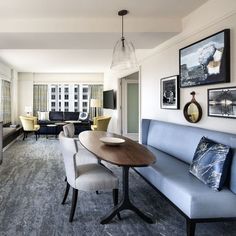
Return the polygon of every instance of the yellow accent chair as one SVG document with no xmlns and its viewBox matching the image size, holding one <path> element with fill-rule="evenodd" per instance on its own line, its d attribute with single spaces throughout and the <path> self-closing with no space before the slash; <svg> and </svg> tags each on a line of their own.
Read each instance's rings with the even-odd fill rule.
<svg viewBox="0 0 236 236">
<path fill-rule="evenodd" d="M 26 137 L 27 138 L 28 133 L 30 132 L 34 132 L 36 137 L 36 141 L 37 141 L 38 135 L 38 130 L 40 129 L 40 125 L 37 124 L 37 117 L 31 116 L 20 116 L 20 121 L 21 121 L 24 133 L 23 141 Z"/>
<path fill-rule="evenodd" d="M 95 131 L 107 131 L 108 126 L 111 119 L 111 117 L 109 116 L 96 116 L 98 117 L 94 117 L 93 120 L 93 125 L 91 125 L 91 129 Z"/>
</svg>

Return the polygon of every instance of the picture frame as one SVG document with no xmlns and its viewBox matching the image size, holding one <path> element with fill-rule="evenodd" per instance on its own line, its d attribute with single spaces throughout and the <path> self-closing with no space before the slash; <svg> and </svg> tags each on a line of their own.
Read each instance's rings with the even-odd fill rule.
<svg viewBox="0 0 236 236">
<path fill-rule="evenodd" d="M 179 85 L 179 77 L 178 75 L 175 75 L 167 77 L 161 79 L 160 82 L 160 93 L 161 109 L 178 109 L 180 108 L 180 104 L 179 93 L 180 92 Z"/>
<path fill-rule="evenodd" d="M 208 89 L 208 116 L 217 117 L 228 118 L 232 118 L 236 119 L 236 87 L 226 87 L 224 88 L 220 88 Z"/>
<path fill-rule="evenodd" d="M 196 42 L 179 50 L 179 66 L 180 86 L 181 88 L 197 86 L 213 84 L 230 82 L 230 29 L 225 29 L 210 36 Z"/>
</svg>

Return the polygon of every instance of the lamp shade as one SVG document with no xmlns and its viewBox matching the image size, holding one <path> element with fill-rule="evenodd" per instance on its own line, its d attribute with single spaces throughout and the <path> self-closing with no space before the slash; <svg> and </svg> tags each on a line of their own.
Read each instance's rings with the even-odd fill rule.
<svg viewBox="0 0 236 236">
<path fill-rule="evenodd" d="M 138 66 L 138 64 L 135 53 L 135 49 L 132 43 L 133 42 L 128 42 L 127 40 L 123 38 L 124 39 L 120 38 L 122 39 L 118 40 L 114 48 L 113 53 L 111 68 L 113 70 L 124 70 L 132 68 L 137 68 Z"/>
<path fill-rule="evenodd" d="M 99 99 L 91 99 L 90 102 L 90 107 L 101 107 L 101 104 Z"/>
</svg>

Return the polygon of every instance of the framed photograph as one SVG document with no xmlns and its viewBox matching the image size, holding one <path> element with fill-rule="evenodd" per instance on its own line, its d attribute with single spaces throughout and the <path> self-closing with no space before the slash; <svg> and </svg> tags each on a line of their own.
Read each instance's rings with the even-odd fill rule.
<svg viewBox="0 0 236 236">
<path fill-rule="evenodd" d="M 179 50 L 179 64 L 180 84 L 180 88 L 204 85 L 220 83 L 230 82 L 230 32 L 229 28 L 219 32 Z"/>
<path fill-rule="evenodd" d="M 161 108 L 164 109 L 179 109 L 179 77 L 178 75 L 174 75 L 169 77 L 163 78 L 160 81 L 161 99 L 160 97 L 161 103 Z"/>
<path fill-rule="evenodd" d="M 208 89 L 208 116 L 220 117 L 229 118 L 236 118 L 236 87 L 229 87 L 227 88 Z"/>
</svg>

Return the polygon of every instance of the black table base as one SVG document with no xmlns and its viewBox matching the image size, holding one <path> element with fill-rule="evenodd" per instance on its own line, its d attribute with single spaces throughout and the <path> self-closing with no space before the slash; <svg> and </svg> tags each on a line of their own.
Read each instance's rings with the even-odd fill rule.
<svg viewBox="0 0 236 236">
<path fill-rule="evenodd" d="M 129 196 L 129 166 L 123 166 L 123 196 L 121 201 L 117 206 L 113 207 L 109 213 L 101 219 L 101 224 L 106 224 L 110 222 L 117 214 L 123 210 L 129 210 L 133 211 L 141 218 L 148 223 L 152 224 L 153 223 L 154 223 L 152 219 L 143 213 L 136 207 L 131 203 Z"/>
</svg>

